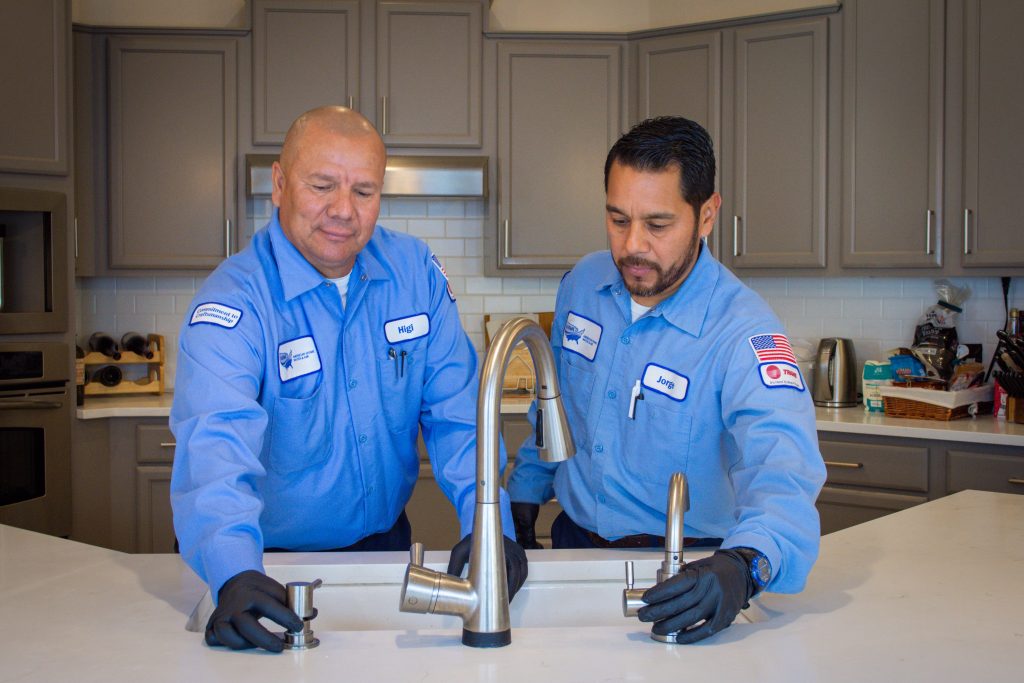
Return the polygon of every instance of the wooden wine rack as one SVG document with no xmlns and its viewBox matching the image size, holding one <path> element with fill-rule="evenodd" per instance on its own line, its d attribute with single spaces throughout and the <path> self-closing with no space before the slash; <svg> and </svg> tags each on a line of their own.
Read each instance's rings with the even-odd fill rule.
<svg viewBox="0 0 1024 683">
<path fill-rule="evenodd" d="M 96 351 L 87 353 L 84 358 L 87 378 L 91 376 L 90 368 L 109 365 L 147 365 L 146 376 L 136 379 L 124 379 L 118 386 L 110 387 L 101 384 L 97 381 L 91 381 L 84 385 L 85 396 L 96 396 L 138 394 L 162 394 L 164 390 L 165 343 L 162 335 L 150 333 L 147 337 L 154 358 L 149 358 L 121 349 L 121 359 L 115 360 Z"/>
</svg>

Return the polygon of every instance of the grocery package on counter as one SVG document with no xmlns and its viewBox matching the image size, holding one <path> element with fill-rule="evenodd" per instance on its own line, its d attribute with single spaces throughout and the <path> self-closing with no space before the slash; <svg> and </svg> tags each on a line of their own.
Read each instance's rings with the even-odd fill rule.
<svg viewBox="0 0 1024 683">
<path fill-rule="evenodd" d="M 912 347 L 916 357 L 924 364 L 927 376 L 947 380 L 951 377 L 956 361 L 959 344 L 956 327 L 957 316 L 963 311 L 962 305 L 970 295 L 970 289 L 957 287 L 947 280 L 943 279 L 935 281 L 938 302 L 927 309 L 916 327 Z"/>
<path fill-rule="evenodd" d="M 893 376 L 892 362 L 867 360 L 863 370 L 863 385 L 862 392 L 865 412 L 884 412 L 884 401 L 880 390 L 882 386 L 888 385 Z"/>
</svg>

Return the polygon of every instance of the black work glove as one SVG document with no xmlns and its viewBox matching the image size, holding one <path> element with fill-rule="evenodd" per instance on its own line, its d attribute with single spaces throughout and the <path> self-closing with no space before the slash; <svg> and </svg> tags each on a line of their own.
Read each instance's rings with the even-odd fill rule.
<svg viewBox="0 0 1024 683">
<path fill-rule="evenodd" d="M 506 569 L 509 600 L 510 602 L 526 580 L 528 572 L 527 559 L 525 552 L 520 545 L 502 534 Z M 454 576 L 460 576 L 468 561 L 471 552 L 472 540 L 472 532 L 455 545 L 451 552 L 450 559 L 447 572 Z"/>
<path fill-rule="evenodd" d="M 536 541 L 535 524 L 538 517 L 540 508 L 539 504 L 519 502 L 511 502 L 511 511 L 518 543 L 525 549 L 539 549 L 543 547 Z"/>
<path fill-rule="evenodd" d="M 255 570 L 247 570 L 237 574 L 223 584 L 218 593 L 218 604 L 206 625 L 205 640 L 209 646 L 222 645 L 235 650 L 259 647 L 272 652 L 282 652 L 284 641 L 257 622 L 262 617 L 267 617 L 290 631 L 300 631 L 303 627 L 303 621 L 286 606 L 287 597 L 286 588 L 273 579 Z"/>
<path fill-rule="evenodd" d="M 708 637 L 728 627 L 742 609 L 748 607 L 748 602 L 754 591 L 754 583 L 747 563 L 739 553 L 730 549 L 720 549 L 711 556 L 687 564 L 681 573 L 653 586 L 644 593 L 643 599 L 648 605 L 638 610 L 638 618 L 644 622 L 654 622 L 652 633 L 664 635 L 679 631 L 678 643 L 692 643 Z M 705 619 L 703 625 L 692 626 Z"/>
</svg>

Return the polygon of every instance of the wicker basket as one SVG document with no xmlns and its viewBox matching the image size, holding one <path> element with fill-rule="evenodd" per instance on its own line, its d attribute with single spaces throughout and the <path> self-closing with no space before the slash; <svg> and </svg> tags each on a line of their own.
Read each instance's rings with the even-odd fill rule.
<svg viewBox="0 0 1024 683">
<path fill-rule="evenodd" d="M 894 383 L 894 386 L 884 386 L 879 389 L 883 397 L 884 411 L 886 416 L 946 421 L 965 417 L 991 413 L 993 402 L 992 384 L 953 392 L 938 391 L 931 388 L 915 387 Z"/>
</svg>

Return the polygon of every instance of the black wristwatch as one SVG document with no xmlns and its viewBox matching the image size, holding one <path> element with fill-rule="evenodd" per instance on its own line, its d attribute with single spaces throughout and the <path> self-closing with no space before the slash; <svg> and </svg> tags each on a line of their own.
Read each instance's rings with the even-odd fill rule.
<svg viewBox="0 0 1024 683">
<path fill-rule="evenodd" d="M 771 579 L 772 571 L 770 562 L 766 556 L 758 550 L 747 547 L 739 547 L 732 549 L 742 556 L 748 567 L 750 575 L 754 586 L 754 590 L 751 596 L 752 597 L 762 591 L 767 585 Z"/>
</svg>

